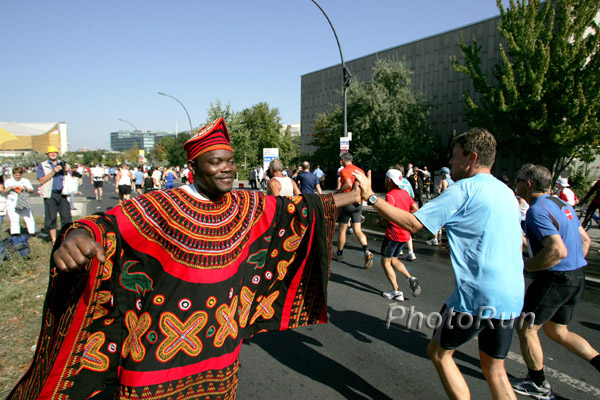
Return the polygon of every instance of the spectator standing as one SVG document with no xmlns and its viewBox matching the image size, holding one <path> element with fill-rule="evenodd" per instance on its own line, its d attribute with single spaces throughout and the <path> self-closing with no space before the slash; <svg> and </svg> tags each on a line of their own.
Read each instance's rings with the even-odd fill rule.
<svg viewBox="0 0 600 400">
<path fill-rule="evenodd" d="M 412 186 L 413 190 L 415 196 L 414 199 L 417 203 L 419 207 L 422 207 L 423 205 L 422 197 L 423 183 L 422 177 L 417 167 L 415 167 L 412 175 L 408 179 Z"/>
<path fill-rule="evenodd" d="M 254 190 L 258 189 L 257 188 L 257 181 L 256 183 L 257 177 L 257 172 L 255 167 L 252 167 L 249 171 L 249 180 L 250 188 Z"/>
<path fill-rule="evenodd" d="M 381 263 L 387 278 L 392 286 L 392 290 L 388 292 L 383 292 L 382 296 L 388 299 L 392 299 L 398 301 L 404 301 L 404 295 L 399 289 L 395 271 L 400 272 L 405 278 L 415 297 L 421 294 L 421 289 L 416 277 L 411 276 L 405 266 L 398 258 L 403 247 L 410 240 L 411 236 L 409 232 L 388 220 L 384 238 L 381 249 L 382 258 Z M 394 169 L 389 169 L 386 174 L 385 187 L 387 191 L 386 197 L 386 201 L 393 206 L 409 212 L 414 212 L 418 210 L 416 203 L 409 195 L 407 191 L 400 189 L 402 177 L 400 170 Z"/>
<path fill-rule="evenodd" d="M 310 165 L 308 161 L 304 161 L 301 165 L 302 171 L 297 175 L 295 180 L 298 185 L 302 194 L 312 194 L 316 191 L 318 194 L 322 194 L 319 178 L 315 174 L 310 171 Z"/>
<path fill-rule="evenodd" d="M 6 209 L 10 222 L 10 235 L 20 235 L 21 233 L 20 218 L 23 218 L 27 228 L 28 233 L 31 235 L 35 234 L 37 229 L 32 211 L 30 207 L 22 208 L 18 207 L 18 199 L 20 194 L 24 192 L 29 193 L 33 193 L 33 187 L 28 179 L 22 177 L 23 171 L 21 167 L 15 167 L 13 170 L 13 176 L 5 181 L 3 192 L 7 194 Z"/>
<path fill-rule="evenodd" d="M 45 216 L 44 229 L 49 235 L 53 245 L 56 240 L 57 216 L 59 213 L 62 226 L 72 221 L 69 202 L 66 196 L 62 195 L 63 184 L 66 173 L 66 164 L 58 162 L 58 149 L 54 146 L 48 146 L 47 149 L 48 160 L 41 162 L 37 168 L 37 177 L 40 184 L 40 194 L 44 199 L 44 212 Z"/>
<path fill-rule="evenodd" d="M 325 174 L 321 168 L 321 167 L 318 163 L 317 166 L 314 171 L 315 176 L 317 177 L 318 181 L 322 188 L 325 181 Z"/>
<path fill-rule="evenodd" d="M 79 194 L 80 196 L 81 192 L 80 193 L 79 188 L 82 183 L 83 175 L 83 171 L 82 167 L 75 163 L 73 167 L 73 168 L 70 169 L 71 176 L 76 180 L 77 188 L 76 192 L 72 194 Z"/>
<path fill-rule="evenodd" d="M 455 289 L 441 309 L 442 320 L 434 331 L 427 352 L 434 365 L 449 398 L 464 399 L 470 398 L 469 388 L 453 358 L 456 348 L 478 335 L 479 354 L 483 373 L 492 392 L 493 398 L 516 399 L 505 369 L 504 361 L 509 351 L 512 339 L 515 319 L 520 313 L 523 305 L 524 291 L 523 264 L 521 248 L 522 244 L 519 209 L 513 191 L 490 174 L 496 152 L 496 141 L 490 133 L 484 129 L 474 128 L 453 138 L 451 165 L 453 177 L 457 182 L 448 188 L 443 195 L 434 198 L 413 214 L 392 206 L 372 192 L 370 179 L 358 173 L 355 178 L 360 182 L 362 196 L 385 218 L 414 233 L 425 227 L 433 234 L 445 225 L 450 245 L 450 252 L 455 278 Z M 466 326 L 456 321 L 472 321 Z"/>
<path fill-rule="evenodd" d="M 258 184 L 261 190 L 265 190 L 266 189 L 265 172 L 262 166 L 258 165 L 260 166 L 257 166 L 257 178 Z"/>
<path fill-rule="evenodd" d="M 107 212 L 84 218 L 70 226 L 54 251 L 39 343 L 50 344 L 37 347 L 31 367 L 9 396 L 9 400 L 63 397 L 61 391 L 67 390 L 72 399 L 111 398 L 194 398 L 235 399 L 238 381 L 239 353 L 243 341 L 261 331 L 290 329 L 327 321 L 327 287 L 333 231 L 327 222 L 335 219 L 336 207 L 360 200 L 358 191 L 334 195 L 306 195 L 292 199 L 268 196 L 257 192 L 232 190 L 236 167 L 226 128 L 220 119 L 185 143 L 189 164 L 195 175 L 194 185 L 138 196 Z M 174 204 L 165 210 L 163 204 Z"/>
<path fill-rule="evenodd" d="M 533 257 L 525 261 L 525 270 L 535 274 L 532 282 L 526 291 L 522 323 L 517 325 L 522 354 L 528 370 L 527 378 L 513 380 L 512 384 L 516 393 L 541 399 L 554 399 L 551 387 L 545 378 L 543 359 L 543 352 L 538 333 L 542 327 L 548 337 L 562 345 L 581 358 L 590 363 L 600 372 L 600 354 L 584 338 L 569 330 L 568 325 L 573 315 L 574 308 L 583 296 L 585 281 L 584 268 L 587 264 L 585 257 L 589 249 L 591 240 L 581 225 L 572 206 L 549 194 L 551 183 L 551 172 L 545 167 L 526 163 L 517 173 L 517 194 L 526 200 L 530 206 L 526 218 L 526 235 Z M 527 318 L 528 314 L 533 314 L 533 322 Z"/>
</svg>

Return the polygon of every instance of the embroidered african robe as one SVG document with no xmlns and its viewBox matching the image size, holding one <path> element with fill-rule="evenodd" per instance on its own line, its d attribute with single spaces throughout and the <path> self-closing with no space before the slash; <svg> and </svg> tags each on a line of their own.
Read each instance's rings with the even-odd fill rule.
<svg viewBox="0 0 600 400">
<path fill-rule="evenodd" d="M 165 191 L 155 191 L 124 202 L 110 211 L 84 218 L 64 229 L 59 241 L 73 228 L 85 228 L 105 249 L 107 257 L 105 264 L 93 259 L 82 273 L 57 273 L 51 260 L 51 277 L 44 309 L 42 328 L 32 366 L 10 395 L 10 399 L 212 399 L 233 399 L 237 388 L 238 354 L 243 340 L 261 331 L 283 330 L 326 321 L 326 289 L 336 212 L 333 197 L 311 195 L 288 198 L 268 196 L 256 191 L 236 191 L 228 193 L 220 204 L 199 200 L 182 188 Z"/>
</svg>

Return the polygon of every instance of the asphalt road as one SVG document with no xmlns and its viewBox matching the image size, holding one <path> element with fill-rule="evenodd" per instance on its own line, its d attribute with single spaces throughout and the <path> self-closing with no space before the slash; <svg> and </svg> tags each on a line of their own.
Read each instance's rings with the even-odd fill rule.
<svg viewBox="0 0 600 400">
<path fill-rule="evenodd" d="M 419 297 L 413 298 L 405 281 L 399 280 L 400 289 L 405 293 L 406 300 L 400 303 L 384 299 L 379 293 L 390 289 L 380 264 L 380 239 L 375 236 L 370 237 L 369 246 L 376 256 L 374 268 L 362 270 L 363 258 L 356 239 L 352 236 L 344 253 L 345 262 L 333 261 L 328 297 L 329 323 L 290 331 L 259 334 L 242 346 L 238 399 L 442 399 L 446 397 L 436 372 L 425 352 L 432 332 L 424 322 L 419 328 L 416 317 L 409 321 L 410 309 L 427 316 L 438 311 L 454 287 L 454 281 L 448 253 L 443 248 L 428 246 L 421 242 L 414 243 L 417 260 L 405 263 L 412 274 L 419 278 L 423 291 Z M 585 362 L 541 334 L 545 357 L 546 373 L 558 399 L 600 399 L 600 381 L 598 372 Z M 584 298 L 576 310 L 571 329 L 589 340 L 596 349 L 600 349 L 600 293 L 595 289 L 588 289 Z M 491 397 L 479 365 L 477 341 L 473 340 L 457 350 L 455 358 L 470 388 L 473 399 L 486 399 Z M 102 202 L 95 201 L 88 179 L 84 178 L 83 195 L 76 198 L 77 214 L 84 215 L 106 210 L 116 205 L 118 198 L 112 183 L 105 184 L 105 194 Z M 520 377 L 526 375 L 526 368 L 520 356 L 518 340 L 515 334 L 506 366 L 509 375 Z M 394 320 L 386 329 L 386 319 L 390 306 L 403 306 L 406 311 L 405 318 Z"/>
</svg>

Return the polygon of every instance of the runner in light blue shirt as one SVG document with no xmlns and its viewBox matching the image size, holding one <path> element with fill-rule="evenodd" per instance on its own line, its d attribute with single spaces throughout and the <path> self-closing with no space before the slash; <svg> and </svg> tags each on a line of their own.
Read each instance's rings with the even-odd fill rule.
<svg viewBox="0 0 600 400">
<path fill-rule="evenodd" d="M 473 128 L 455 137 L 452 142 L 451 175 L 455 182 L 445 191 L 413 214 L 392 206 L 383 199 L 378 199 L 371 189 L 370 178 L 355 172 L 356 180 L 360 184 L 363 199 L 386 219 L 413 233 L 425 227 L 433 234 L 445 225 L 449 241 L 451 257 L 455 278 L 455 289 L 442 308 L 427 351 L 428 355 L 434 364 L 449 398 L 470 398 L 469 388 L 452 357 L 456 349 L 477 335 L 482 369 L 495 398 L 516 399 L 505 369 L 504 360 L 508 354 L 513 335 L 515 318 L 521 313 L 524 296 L 523 262 L 521 252 L 522 240 L 520 224 L 520 210 L 514 195 L 508 187 L 491 175 L 491 168 L 495 160 L 496 140 L 486 129 Z"/>
</svg>

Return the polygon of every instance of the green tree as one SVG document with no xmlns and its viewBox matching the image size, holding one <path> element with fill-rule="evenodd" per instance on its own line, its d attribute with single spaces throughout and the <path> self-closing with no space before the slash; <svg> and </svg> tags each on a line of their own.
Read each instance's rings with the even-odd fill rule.
<svg viewBox="0 0 600 400">
<path fill-rule="evenodd" d="M 123 161 L 124 161 L 130 165 L 137 165 L 139 162 L 139 148 L 136 141 L 135 143 L 134 141 L 134 146 L 130 149 L 127 150 L 123 152 Z"/>
<path fill-rule="evenodd" d="M 594 19 L 600 10 L 600 3 L 596 0 L 561 0 L 541 2 L 537 0 L 510 0 L 509 8 L 505 9 L 501 0 L 496 0 L 501 16 L 498 29 L 506 44 L 506 48 L 500 43 L 501 58 L 493 70 L 493 79 L 489 79 L 482 67 L 480 52 L 481 47 L 474 38 L 471 46 L 462 38 L 460 43 L 464 64 L 453 58 L 452 63 L 456 71 L 466 74 L 471 78 L 475 90 L 480 96 L 479 102 L 465 90 L 464 94 L 467 116 L 471 125 L 485 127 L 495 134 L 499 142 L 499 148 L 516 152 L 523 161 L 544 165 L 551 170 L 555 178 L 576 158 L 588 161 L 600 149 L 600 128 L 598 120 L 600 104 L 600 30 Z"/>
<path fill-rule="evenodd" d="M 238 167 L 239 168 L 243 166 L 246 159 L 246 166 L 250 166 L 254 165 L 260 161 L 256 157 L 256 142 L 252 137 L 250 132 L 241 122 L 240 116 L 231 107 L 230 103 L 223 107 L 221 100 L 217 99 L 216 104 L 211 103 L 207 113 L 208 123 L 213 121 L 221 117 L 225 120 L 230 136 L 232 146 Z"/>
<path fill-rule="evenodd" d="M 300 136 L 291 136 L 291 127 L 287 126 L 283 132 L 281 132 L 279 140 L 279 146 L 280 152 L 279 157 L 285 166 L 292 166 L 297 165 L 300 160 Z"/>
<path fill-rule="evenodd" d="M 353 132 L 350 150 L 358 164 L 378 171 L 382 171 L 399 162 L 411 162 L 422 165 L 438 158 L 438 145 L 432 134 L 427 118 L 429 110 L 424 94 L 417 92 L 411 85 L 411 74 L 404 62 L 394 59 L 380 59 L 375 63 L 371 80 L 367 82 L 356 82 L 351 85 L 348 92 L 348 130 Z M 342 131 L 343 115 L 341 108 L 337 107 L 331 114 L 322 114 L 315 123 L 312 144 L 319 148 L 311 158 L 323 165 L 336 165 L 339 153 L 339 138 Z"/>
<path fill-rule="evenodd" d="M 191 138 L 190 134 L 186 132 L 178 133 L 176 137 L 170 136 L 163 137 L 155 146 L 152 156 L 156 163 L 161 164 L 166 161 L 171 166 L 183 166 L 187 164 L 187 155 L 184 149 L 184 143 Z"/>
<path fill-rule="evenodd" d="M 279 112 L 278 108 L 270 108 L 266 102 L 261 102 L 241 111 L 238 116 L 239 120 L 240 130 L 239 134 L 243 137 L 243 139 L 248 141 L 248 157 L 255 162 L 262 160 L 263 154 L 263 148 L 274 148 L 279 147 L 281 134 L 281 125 Z"/>
</svg>

